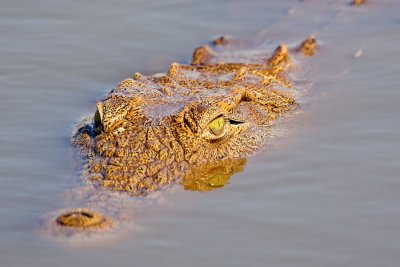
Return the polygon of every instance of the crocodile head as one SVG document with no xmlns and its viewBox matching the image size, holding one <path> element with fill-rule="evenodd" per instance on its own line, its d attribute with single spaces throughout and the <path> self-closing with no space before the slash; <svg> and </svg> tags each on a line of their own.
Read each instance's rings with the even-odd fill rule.
<svg viewBox="0 0 400 267">
<path fill-rule="evenodd" d="M 282 114 L 295 107 L 295 101 L 291 93 L 283 88 L 291 86 L 283 77 L 289 52 L 285 46 L 279 46 L 272 57 L 259 63 L 213 63 L 202 65 L 185 65 L 173 63 L 167 73 L 147 76 L 136 73 L 133 78 L 124 80 L 97 104 L 97 108 L 93 120 L 81 127 L 74 136 L 73 141 L 85 161 L 84 176 L 99 186 L 115 190 L 125 191 L 135 195 L 143 195 L 179 180 L 188 189 L 206 190 L 223 185 L 232 173 L 239 171 L 244 164 L 244 158 L 262 147 L 274 121 Z"/>
</svg>

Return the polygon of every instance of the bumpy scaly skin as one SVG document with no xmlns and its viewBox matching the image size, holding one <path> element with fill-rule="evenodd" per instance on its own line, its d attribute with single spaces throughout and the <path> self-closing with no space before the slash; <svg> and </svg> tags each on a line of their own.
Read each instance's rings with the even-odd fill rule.
<svg viewBox="0 0 400 267">
<path fill-rule="evenodd" d="M 309 56 L 313 56 L 315 52 L 317 44 L 316 45 L 316 41 L 314 37 L 309 37 L 301 43 L 299 47 L 297 48 L 297 52 L 299 52 L 303 54 L 304 55 Z"/>
<path fill-rule="evenodd" d="M 229 63 L 219 62 L 215 51 L 207 45 L 196 49 L 193 55 L 192 65 L 172 64 L 168 73 L 146 76 L 136 73 L 133 78 L 124 80 L 101 101 L 97 105 L 97 111 L 92 122 L 81 127 L 74 136 L 73 142 L 85 161 L 84 176 L 100 186 L 115 190 L 125 191 L 135 195 L 142 195 L 170 184 L 180 179 L 186 188 L 207 190 L 208 186 L 217 186 L 244 164 L 243 158 L 262 147 L 274 121 L 282 114 L 297 106 L 293 95 L 284 89 L 292 85 L 282 77 L 288 65 L 288 48 L 281 44 L 269 59 L 257 59 L 256 63 Z M 199 175 L 205 180 L 211 179 L 207 185 L 201 185 L 193 179 Z"/>
</svg>

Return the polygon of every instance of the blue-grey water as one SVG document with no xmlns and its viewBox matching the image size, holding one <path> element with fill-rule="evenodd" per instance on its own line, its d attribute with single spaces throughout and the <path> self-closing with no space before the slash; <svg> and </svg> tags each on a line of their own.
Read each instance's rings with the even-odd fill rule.
<svg viewBox="0 0 400 267">
<path fill-rule="evenodd" d="M 347 0 L 305 1 L 286 0 L 218 1 L 175 0 L 167 1 L 81 1 L 19 0 L 0 2 L 0 266 L 294 266 L 299 267 L 324 266 L 397 267 L 400 261 L 400 43 L 400 6 L 397 0 L 367 1 L 366 5 L 358 7 L 350 6 Z M 148 74 L 165 71 L 172 61 L 186 62 L 193 49 L 221 34 L 226 34 L 238 39 L 274 38 L 278 41 L 296 42 L 311 34 L 317 36 L 320 46 L 315 57 L 307 61 L 307 77 L 314 84 L 305 97 L 300 114 L 284 122 L 285 134 L 273 140 L 269 146 L 255 157 L 249 159 L 244 171 L 232 177 L 229 186 L 207 193 L 178 191 L 162 203 L 143 208 L 123 237 L 105 239 L 94 244 L 80 239 L 71 243 L 38 230 L 43 215 L 60 208 L 66 201 L 63 193 L 78 186 L 76 165 L 69 142 L 74 125 L 94 110 L 95 102 L 119 81 L 137 71 Z"/>
</svg>

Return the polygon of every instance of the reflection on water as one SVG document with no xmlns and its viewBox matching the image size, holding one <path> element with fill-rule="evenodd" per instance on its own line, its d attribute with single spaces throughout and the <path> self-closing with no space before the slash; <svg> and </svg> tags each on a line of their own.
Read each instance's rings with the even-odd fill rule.
<svg viewBox="0 0 400 267">
<path fill-rule="evenodd" d="M 210 191 L 221 188 L 228 184 L 230 177 L 234 174 L 242 171 L 246 163 L 246 159 L 239 159 L 215 164 L 202 166 L 202 168 L 191 172 L 183 177 L 182 184 L 185 190 L 205 192 Z"/>
<path fill-rule="evenodd" d="M 135 264 L 142 266 L 192 266 L 197 264 L 215 266 L 398 266 L 400 233 L 399 180 L 399 78 L 399 57 L 400 26 L 397 0 L 371 1 L 360 7 L 348 5 L 348 0 L 334 1 L 203 1 L 181 0 L 165 2 L 125 1 L 59 1 L 5 1 L 0 4 L 0 64 L 1 112 L 0 143 L 1 215 L 0 266 L 123 266 Z M 301 104 L 302 113 L 284 123 L 286 135 L 275 139 L 261 154 L 248 160 L 245 169 L 231 177 L 229 186 L 205 193 L 188 192 L 178 188 L 171 188 L 145 199 L 123 200 L 101 193 L 96 196 L 90 186 L 77 187 L 76 168 L 68 141 L 73 127 L 87 114 L 93 114 L 97 99 L 119 81 L 137 71 L 147 74 L 166 70 L 172 61 L 185 62 L 193 48 L 221 34 L 278 42 L 295 43 L 311 33 L 321 41 L 315 57 L 309 63 L 299 62 L 315 83 Z M 39 218 L 48 211 L 57 210 L 66 202 L 73 204 L 76 193 L 82 199 L 102 205 L 112 213 L 114 207 L 122 207 L 131 229 L 119 235 L 104 236 L 101 241 L 88 245 L 84 236 L 69 247 L 45 238 L 35 232 Z M 228 178 L 223 175 L 206 183 L 216 185 Z M 360 49 L 364 52 L 357 58 L 352 57 Z M 297 77 L 297 84 L 302 84 L 302 77 Z M 62 194 L 72 187 L 72 194 Z M 235 172 L 228 168 L 221 173 Z"/>
</svg>

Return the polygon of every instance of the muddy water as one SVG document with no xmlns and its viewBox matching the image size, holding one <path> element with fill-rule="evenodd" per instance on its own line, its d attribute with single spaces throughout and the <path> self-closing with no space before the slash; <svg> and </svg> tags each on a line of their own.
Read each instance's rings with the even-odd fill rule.
<svg viewBox="0 0 400 267">
<path fill-rule="evenodd" d="M 400 259 L 400 178 L 400 111 L 399 48 L 400 34 L 399 5 L 396 0 L 368 1 L 368 5 L 357 8 L 347 5 L 345 1 L 197 1 L 87 1 L 26 1 L 0 2 L 0 119 L 0 182 L 0 266 L 308 266 L 397 266 Z M 300 114 L 285 122 L 285 135 L 275 139 L 267 149 L 249 160 L 244 171 L 232 177 L 229 186 L 208 193 L 178 192 L 164 202 L 142 210 L 132 224 L 137 226 L 118 239 L 104 240 L 95 244 L 81 240 L 72 244 L 66 244 L 38 234 L 37 227 L 43 214 L 61 208 L 65 200 L 62 193 L 77 186 L 76 167 L 68 141 L 73 127 L 83 116 L 91 112 L 97 99 L 116 83 L 133 72 L 152 73 L 165 70 L 172 61 L 186 62 L 193 48 L 220 34 L 228 34 L 235 37 L 294 42 L 310 34 L 316 35 L 321 44 L 317 57 L 304 61 L 314 85 L 304 100 Z"/>
</svg>

